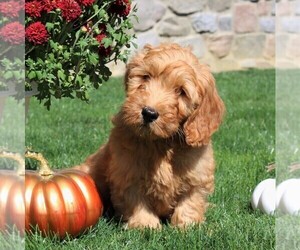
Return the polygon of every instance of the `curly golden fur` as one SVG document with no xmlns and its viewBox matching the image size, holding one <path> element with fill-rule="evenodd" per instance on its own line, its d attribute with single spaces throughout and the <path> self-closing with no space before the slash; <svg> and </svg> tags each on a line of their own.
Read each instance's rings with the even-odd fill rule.
<svg viewBox="0 0 300 250">
<path fill-rule="evenodd" d="M 152 47 L 148 45 L 128 63 L 125 78 L 126 99 L 119 112 L 113 119 L 114 127 L 111 132 L 108 143 L 100 148 L 96 153 L 90 156 L 78 167 L 92 175 L 105 201 L 111 200 L 116 214 L 126 221 L 129 228 L 161 228 L 160 218 L 168 218 L 173 226 L 185 227 L 192 223 L 201 223 L 204 219 L 204 215 L 207 205 L 207 196 L 214 190 L 214 172 L 215 166 L 211 141 L 212 134 L 219 128 L 224 112 L 224 105 L 216 90 L 214 79 L 208 67 L 200 63 L 188 48 L 183 48 L 175 44 L 163 44 L 157 47 Z"/>
</svg>

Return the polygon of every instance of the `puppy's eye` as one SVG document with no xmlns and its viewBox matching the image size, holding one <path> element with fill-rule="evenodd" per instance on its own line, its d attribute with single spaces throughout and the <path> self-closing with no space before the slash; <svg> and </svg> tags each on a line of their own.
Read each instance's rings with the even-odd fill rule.
<svg viewBox="0 0 300 250">
<path fill-rule="evenodd" d="M 181 89 L 180 94 L 182 96 L 187 96 L 186 91 L 183 89 Z"/>
<path fill-rule="evenodd" d="M 144 81 L 148 81 L 150 79 L 150 75 L 146 74 L 144 74 L 143 76 L 142 74 L 142 78 Z"/>
<path fill-rule="evenodd" d="M 178 88 L 176 91 L 178 95 L 183 97 L 187 96 L 185 90 L 182 88 Z"/>
</svg>

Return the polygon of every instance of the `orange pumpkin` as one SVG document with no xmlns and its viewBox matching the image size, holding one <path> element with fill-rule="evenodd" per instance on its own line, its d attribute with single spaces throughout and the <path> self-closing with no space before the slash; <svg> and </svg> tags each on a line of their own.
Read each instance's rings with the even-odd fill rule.
<svg viewBox="0 0 300 250">
<path fill-rule="evenodd" d="M 24 235 L 24 226 L 25 208 L 24 195 L 25 165 L 23 157 L 18 154 L 16 154 L 5 152 L 0 152 L 0 157 L 8 158 L 17 161 L 20 167 L 17 171 L 7 170 L 1 170 L 0 173 L 0 231 L 4 232 L 7 231 L 11 231 L 15 227 L 19 231 L 21 235 Z"/>
<path fill-rule="evenodd" d="M 68 234 L 72 236 L 76 236 L 88 228 L 96 224 L 103 211 L 103 205 L 98 193 L 95 185 L 91 177 L 87 174 L 81 171 L 72 169 L 67 169 L 55 172 L 50 169 L 47 162 L 40 153 L 27 152 L 24 156 L 40 161 L 40 168 L 39 172 L 27 170 L 25 173 L 25 190 L 17 189 L 21 193 L 7 197 L 7 200 L 14 200 L 21 195 L 24 199 L 17 199 L 19 203 L 13 203 L 21 211 L 23 208 L 23 219 L 25 213 L 25 230 L 29 230 L 38 227 L 44 236 L 54 234 L 61 238 L 65 237 Z M 10 217 L 17 226 L 17 217 L 13 211 L 8 211 L 8 206 L 2 208 L 8 213 L 12 213 Z M 14 176 L 14 178 L 22 178 L 19 176 Z M 7 202 L 8 205 L 13 202 Z"/>
</svg>

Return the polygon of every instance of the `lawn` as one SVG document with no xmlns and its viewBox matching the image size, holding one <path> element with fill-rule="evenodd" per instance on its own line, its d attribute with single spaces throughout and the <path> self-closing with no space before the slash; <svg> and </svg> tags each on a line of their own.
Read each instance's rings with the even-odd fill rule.
<svg viewBox="0 0 300 250">
<path fill-rule="evenodd" d="M 265 166 L 275 160 L 275 70 L 253 70 L 240 72 L 221 73 L 215 75 L 219 92 L 226 105 L 227 113 L 223 124 L 218 132 L 214 135 L 213 140 L 217 165 L 216 174 L 216 185 L 214 194 L 210 196 L 209 200 L 211 204 L 206 215 L 206 222 L 201 225 L 192 227 L 185 231 L 180 231 L 166 224 L 161 231 L 143 230 L 124 230 L 121 223 L 104 218 L 100 219 L 98 224 L 89 232 L 75 239 L 58 240 L 40 237 L 38 233 L 26 236 L 26 249 L 89 249 L 93 250 L 100 249 L 209 249 L 275 249 L 275 218 L 252 210 L 249 204 L 252 192 L 256 185 L 263 179 L 274 176 L 275 173 L 266 173 Z M 110 120 L 113 114 L 117 112 L 124 98 L 122 79 L 114 78 L 102 86 L 98 91 L 91 93 L 91 100 L 89 104 L 74 100 L 64 100 L 54 101 L 50 111 L 48 111 L 34 99 L 31 103 L 26 126 L 26 145 L 37 151 L 42 152 L 54 168 L 65 168 L 81 162 L 107 140 L 111 126 Z"/>
</svg>

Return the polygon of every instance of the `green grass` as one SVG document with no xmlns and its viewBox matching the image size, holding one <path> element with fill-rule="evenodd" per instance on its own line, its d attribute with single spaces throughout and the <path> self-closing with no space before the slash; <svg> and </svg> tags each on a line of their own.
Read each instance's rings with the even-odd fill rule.
<svg viewBox="0 0 300 250">
<path fill-rule="evenodd" d="M 206 222 L 199 226 L 193 227 L 183 232 L 173 228 L 167 224 L 161 231 L 140 230 L 124 230 L 121 223 L 102 218 L 96 226 L 89 232 L 75 239 L 67 239 L 62 241 L 43 238 L 36 233 L 26 236 L 26 249 L 158 249 L 275 249 L 275 218 L 250 209 L 249 203 L 253 189 L 262 180 L 275 174 L 266 172 L 265 166 L 275 160 L 275 70 L 254 71 L 223 73 L 215 75 L 220 94 L 226 104 L 227 112 L 223 125 L 214 136 L 213 141 L 217 163 L 215 192 L 209 199 L 212 204 L 208 210 Z M 112 79 L 98 90 L 92 93 L 90 103 L 86 104 L 75 100 L 66 100 L 54 101 L 50 113 L 36 101 L 32 100 L 30 107 L 26 129 L 26 145 L 31 146 L 33 150 L 42 152 L 53 167 L 64 168 L 82 162 L 86 156 L 95 151 L 99 146 L 107 141 L 111 127 L 110 119 L 120 106 L 124 97 L 122 79 Z"/>
</svg>

